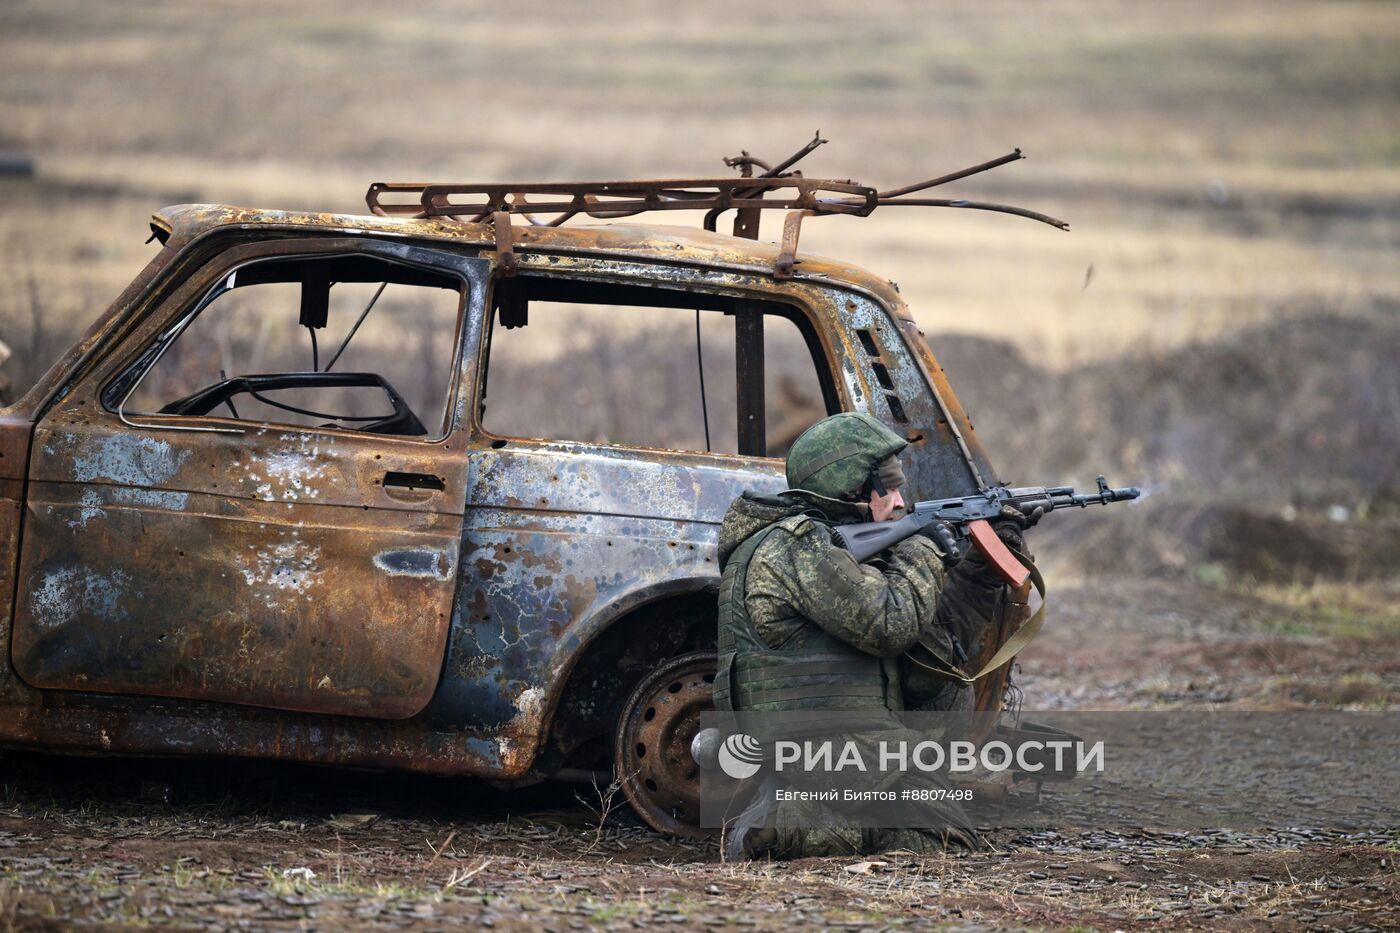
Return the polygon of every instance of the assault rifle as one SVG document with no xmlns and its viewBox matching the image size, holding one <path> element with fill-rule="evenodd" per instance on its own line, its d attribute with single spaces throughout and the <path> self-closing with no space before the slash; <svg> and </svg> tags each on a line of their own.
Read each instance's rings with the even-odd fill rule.
<svg viewBox="0 0 1400 933">
<path fill-rule="evenodd" d="M 989 522 L 999 516 L 1004 506 L 1011 506 L 1026 514 L 1042 507 L 1044 511 L 1137 499 L 1141 493 L 1137 487 L 1112 488 L 1099 475 L 1096 494 L 1077 494 L 1072 486 L 1008 488 L 999 484 L 975 495 L 917 502 L 907 516 L 895 521 L 837 525 L 834 529 L 857 561 L 865 561 L 891 546 L 937 523 L 948 523 L 957 544 L 968 537 L 1004 581 L 1018 587 L 1028 579 L 1029 571 L 995 534 Z"/>
</svg>

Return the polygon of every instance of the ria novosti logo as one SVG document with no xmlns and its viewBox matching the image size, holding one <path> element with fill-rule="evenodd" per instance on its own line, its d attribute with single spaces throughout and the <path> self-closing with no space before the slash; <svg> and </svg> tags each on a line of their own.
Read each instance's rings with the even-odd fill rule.
<svg viewBox="0 0 1400 933">
<path fill-rule="evenodd" d="M 717 754 L 719 766 L 726 775 L 735 780 L 743 780 L 753 777 L 761 768 L 763 757 L 761 744 L 752 736 L 742 733 L 735 733 L 725 738 Z"/>
<path fill-rule="evenodd" d="M 771 761 L 774 772 L 792 771 L 838 773 L 846 771 L 865 772 L 1001 772 L 1014 769 L 1032 775 L 1049 767 L 1058 773 L 1072 767 L 1075 772 L 1105 771 L 1105 743 L 1101 740 L 1089 745 L 1075 736 L 1018 742 L 1014 747 L 1003 740 L 979 744 L 962 739 L 944 743 L 936 741 L 880 741 L 872 748 L 850 741 L 775 741 Z M 736 780 L 750 779 L 764 766 L 765 756 L 762 744 L 748 733 L 734 733 L 723 739 L 714 758 L 725 775 Z"/>
</svg>

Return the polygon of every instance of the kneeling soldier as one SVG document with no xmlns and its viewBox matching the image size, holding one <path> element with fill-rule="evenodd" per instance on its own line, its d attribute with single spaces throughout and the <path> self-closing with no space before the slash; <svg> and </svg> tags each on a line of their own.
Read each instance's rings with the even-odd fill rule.
<svg viewBox="0 0 1400 933">
<path fill-rule="evenodd" d="M 844 412 L 817 422 L 792 444 L 785 468 L 789 490 L 773 497 L 747 493 L 733 501 L 720 531 L 719 669 L 714 690 L 718 709 L 761 713 L 777 722 L 784 712 L 822 712 L 832 731 L 863 741 L 903 727 L 891 711 L 904 709 L 899 658 L 917 642 L 955 670 L 963 660 L 960 643 L 978 637 L 985 618 L 955 619 L 937 610 L 957 556 L 935 528 L 888 548 L 876 566 L 858 563 L 829 530 L 835 524 L 889 520 L 904 515 L 903 476 L 898 457 L 907 441 L 871 416 Z M 941 813 L 947 824 L 939 829 L 880 830 L 849 827 L 823 807 L 753 814 L 729 836 L 730 854 L 782 858 L 870 853 L 895 848 L 927 851 L 952 845 L 976 847 L 976 835 L 962 808 L 953 802 Z M 919 686 L 918 708 L 965 708 L 972 692 L 950 683 Z M 967 562 L 974 576 L 981 576 L 981 567 Z M 953 590 L 963 589 L 960 570 Z"/>
</svg>

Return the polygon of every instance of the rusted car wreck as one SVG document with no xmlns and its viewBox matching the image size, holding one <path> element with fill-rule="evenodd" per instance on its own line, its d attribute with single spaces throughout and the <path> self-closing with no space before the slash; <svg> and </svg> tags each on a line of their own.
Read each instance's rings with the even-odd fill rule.
<svg viewBox="0 0 1400 933">
<path fill-rule="evenodd" d="M 910 439 L 907 467 L 915 489 L 968 495 L 996 480 L 970 422 L 892 283 L 847 265 L 798 254 L 801 218 L 819 213 L 866 214 L 887 203 L 1003 208 L 907 195 L 974 170 L 893 192 L 785 173 L 796 157 L 777 167 L 740 158 L 741 178 L 586 185 L 373 185 L 368 217 L 187 205 L 160 210 L 152 224 L 161 251 L 88 332 L 0 422 L 0 744 L 86 752 L 231 755 L 469 775 L 512 784 L 589 775 L 622 764 L 629 800 L 653 827 L 682 832 L 695 823 L 695 766 L 687 750 L 713 679 L 717 523 L 741 489 L 781 490 L 783 462 L 765 447 L 764 325 L 787 321 L 805 341 L 825 411 L 866 410 Z M 493 336 L 528 324 L 534 303 L 685 309 L 733 320 L 735 450 L 730 452 L 650 448 L 502 434 L 484 420 Z M 400 391 L 390 376 L 427 365 L 352 341 L 386 287 L 424 295 L 446 308 L 431 405 Z M 623 224 L 562 226 L 574 214 L 614 219 L 672 208 L 709 210 L 708 230 Z M 273 336 L 251 360 L 216 328 L 235 314 L 251 315 Z M 762 210 L 788 212 L 780 246 L 755 241 Z M 980 683 L 979 706 L 996 709 L 1008 681 L 1005 671 Z M 330 298 L 358 288 L 373 296 L 356 321 Z M 316 339 L 329 321 L 348 337 L 321 352 Z M 736 236 L 713 233 L 715 215 L 736 210 Z"/>
</svg>

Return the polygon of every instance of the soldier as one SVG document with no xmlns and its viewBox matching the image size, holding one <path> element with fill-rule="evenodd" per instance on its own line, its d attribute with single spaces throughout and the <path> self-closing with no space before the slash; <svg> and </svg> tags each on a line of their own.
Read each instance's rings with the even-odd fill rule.
<svg viewBox="0 0 1400 933">
<path fill-rule="evenodd" d="M 887 550 L 878 564 L 859 564 L 828 529 L 833 524 L 889 520 L 904 515 L 903 476 L 898 457 L 907 442 L 876 419 L 861 413 L 840 413 L 812 425 L 791 446 L 785 473 L 790 490 L 773 497 L 746 492 L 731 505 L 720 530 L 719 554 L 723 571 L 720 595 L 719 668 L 714 688 L 718 709 L 762 712 L 823 711 L 829 732 L 866 737 L 902 728 L 890 711 L 904 709 L 899 658 L 913 646 L 954 668 L 966 658 L 960 645 L 973 643 L 995 609 L 986 594 L 1001 590 L 998 583 L 967 587 L 965 619 L 938 613 L 940 600 L 958 558 L 945 528 L 914 536 Z M 750 814 L 729 840 L 731 853 L 781 858 L 872 853 L 897 847 L 926 851 L 952 846 L 976 847 L 976 834 L 960 806 L 948 804 L 940 830 L 873 830 L 844 825 L 821 806 L 785 803 L 777 821 L 773 812 Z M 920 664 L 919 709 L 969 707 L 971 692 L 955 682 L 924 676 Z M 997 530 L 1019 545 L 1015 525 L 1033 521 L 1015 513 Z M 961 577 L 986 577 L 980 564 L 970 560 Z M 778 827 L 750 828 L 764 821 Z"/>
</svg>

